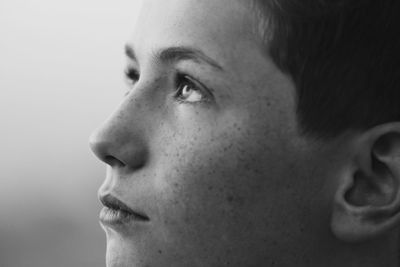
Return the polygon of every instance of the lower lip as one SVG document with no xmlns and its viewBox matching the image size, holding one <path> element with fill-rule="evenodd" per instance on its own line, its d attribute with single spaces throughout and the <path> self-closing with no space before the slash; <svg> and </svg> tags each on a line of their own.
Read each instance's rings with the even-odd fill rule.
<svg viewBox="0 0 400 267">
<path fill-rule="evenodd" d="M 102 224 L 113 226 L 120 226 L 133 223 L 144 222 L 144 220 L 141 220 L 137 215 L 121 210 L 119 210 L 111 209 L 107 207 L 103 207 L 100 213 L 100 220 Z"/>
</svg>

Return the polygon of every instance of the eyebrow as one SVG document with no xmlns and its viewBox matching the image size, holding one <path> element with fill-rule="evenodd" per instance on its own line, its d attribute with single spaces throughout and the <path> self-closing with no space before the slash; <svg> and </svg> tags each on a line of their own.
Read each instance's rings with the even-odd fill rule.
<svg viewBox="0 0 400 267">
<path fill-rule="evenodd" d="M 213 59 L 200 50 L 192 47 L 184 46 L 176 46 L 174 47 L 169 47 L 153 53 L 153 57 L 158 61 L 165 62 L 176 62 L 182 60 L 191 60 L 197 63 L 202 63 L 200 62 L 206 63 L 214 68 L 219 71 L 223 71 L 223 68 Z M 131 46 L 127 45 L 125 47 L 125 53 L 127 57 L 135 61 L 138 61 L 134 50 Z"/>
</svg>

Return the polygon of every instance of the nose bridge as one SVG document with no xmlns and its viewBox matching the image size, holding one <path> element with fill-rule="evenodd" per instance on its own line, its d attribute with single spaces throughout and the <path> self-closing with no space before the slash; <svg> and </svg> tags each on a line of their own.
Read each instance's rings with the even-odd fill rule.
<svg viewBox="0 0 400 267">
<path fill-rule="evenodd" d="M 92 133 L 89 142 L 91 148 L 94 153 L 99 159 L 112 166 L 119 165 L 124 166 L 128 166 L 133 168 L 137 168 L 145 163 L 147 156 L 146 129 L 144 128 L 146 124 L 145 120 L 146 114 L 145 106 L 140 103 L 136 98 L 126 98 L 120 105 L 116 111 L 98 128 Z"/>
</svg>

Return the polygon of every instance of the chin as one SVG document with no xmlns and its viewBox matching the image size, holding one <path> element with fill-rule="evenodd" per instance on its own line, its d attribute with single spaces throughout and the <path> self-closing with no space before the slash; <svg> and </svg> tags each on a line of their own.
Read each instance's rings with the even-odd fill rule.
<svg viewBox="0 0 400 267">
<path fill-rule="evenodd" d="M 106 261 L 106 267 L 138 267 L 142 266 L 141 261 L 135 247 L 126 240 L 125 238 L 114 232 L 107 231 L 107 238 Z"/>
</svg>

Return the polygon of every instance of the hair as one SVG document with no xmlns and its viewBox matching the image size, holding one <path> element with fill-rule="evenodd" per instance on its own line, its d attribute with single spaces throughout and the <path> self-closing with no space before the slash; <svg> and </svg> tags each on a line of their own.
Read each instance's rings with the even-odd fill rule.
<svg viewBox="0 0 400 267">
<path fill-rule="evenodd" d="M 380 124 L 400 120 L 400 0 L 253 0 L 255 9 L 259 16 L 259 30 L 268 53 L 279 69 L 291 77 L 296 88 L 297 100 L 297 114 L 302 131 L 313 136 L 327 138 L 336 136 L 348 130 L 364 130 Z"/>
</svg>

